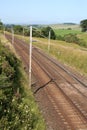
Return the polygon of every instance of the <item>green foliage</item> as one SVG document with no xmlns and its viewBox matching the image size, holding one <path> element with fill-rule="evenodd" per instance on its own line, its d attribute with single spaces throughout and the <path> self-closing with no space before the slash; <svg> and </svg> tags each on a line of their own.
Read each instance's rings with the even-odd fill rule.
<svg viewBox="0 0 87 130">
<path fill-rule="evenodd" d="M 64 37 L 60 35 L 57 35 L 56 38 L 56 40 L 60 40 L 64 41 Z"/>
<path fill-rule="evenodd" d="M 26 36 L 30 36 L 30 30 L 28 29 L 24 29 L 24 35 Z"/>
<path fill-rule="evenodd" d="M 30 94 L 29 96 L 29 90 L 27 95 L 27 93 L 23 86 L 23 82 L 24 82 L 22 73 L 20 70 L 21 65 L 20 64 L 21 62 L 17 59 L 13 53 L 12 53 L 0 43 L 0 130 L 36 130 L 34 129 L 42 130 L 40 129 L 45 130 L 45 128 L 44 126 L 40 126 L 39 123 L 42 118 L 40 117 L 39 112 L 36 113 L 37 109 L 36 111 L 32 110 L 37 106 L 32 105 L 31 101 L 32 102 L 34 102 L 31 96 Z M 40 123 L 43 124 L 43 121 Z"/>
<path fill-rule="evenodd" d="M 33 28 L 32 31 L 33 38 L 34 37 L 40 37 L 41 31 L 41 29 L 40 31 L 37 27 L 37 29 Z"/>
<path fill-rule="evenodd" d="M 51 33 L 51 37 L 49 38 L 54 39 L 56 39 L 56 36 L 54 31 L 51 27 L 47 26 L 49 27 L 41 27 L 43 28 L 36 26 L 38 25 L 34 26 L 33 25 L 32 32 L 32 36 L 35 37 L 42 37 L 42 38 L 44 37 L 48 38 L 49 34 L 49 30 Z M 23 26 L 19 25 L 13 25 L 14 33 L 17 34 L 23 35 Z M 24 30 L 24 35 L 26 36 L 30 36 L 30 31 L 29 27 L 25 27 Z M 6 30 L 10 32 L 11 32 L 11 26 L 9 25 L 10 26 L 6 26 L 5 30 Z M 36 29 L 36 27 L 37 27 L 37 28 Z"/>
<path fill-rule="evenodd" d="M 12 80 L 14 77 L 14 75 L 15 71 L 13 67 L 11 66 L 10 65 L 8 60 L 6 60 L 6 57 L 10 56 L 9 55 L 9 54 L 8 50 L 4 49 L 4 48 L 1 44 L 0 42 L 0 82 L 1 80 L 0 84 L 0 88 L 7 87 L 11 86 L 12 82 Z"/>
<path fill-rule="evenodd" d="M 64 36 L 58 35 L 57 35 L 56 39 L 59 40 L 65 41 L 69 43 L 74 43 L 84 47 L 87 47 L 87 42 L 85 40 L 81 39 L 75 34 L 69 33 L 71 34 L 65 34 Z"/>
<path fill-rule="evenodd" d="M 12 28 L 13 26 L 14 33 L 17 34 L 23 35 L 23 26 L 19 25 L 5 25 L 5 30 L 9 32 L 12 32 Z"/>
<path fill-rule="evenodd" d="M 48 26 L 49 27 L 43 27 L 41 30 L 41 34 L 46 37 L 50 36 L 49 35 L 49 31 L 51 31 L 51 39 L 56 39 L 56 37 L 55 33 L 52 28 Z"/>
<path fill-rule="evenodd" d="M 81 42 L 86 45 L 84 46 L 87 47 L 87 33 L 85 31 L 84 33 L 80 33 L 82 34 L 77 35 L 80 40 L 81 38 Z M 83 43 L 83 41 L 84 41 L 84 42 Z"/>
<path fill-rule="evenodd" d="M 33 127 L 33 122 L 32 113 L 30 109 L 30 106 L 26 104 L 23 100 L 24 99 L 20 100 L 22 99 L 17 99 L 17 97 L 13 96 L 15 97 L 12 97 L 10 102 L 9 103 L 10 98 L 9 101 L 6 97 L 6 100 L 4 97 L 1 105 L 3 107 L 0 107 L 0 112 L 2 112 L 0 115 L 0 117 L 3 117 L 1 118 L 0 119 L 0 129 L 2 130 L 6 129 L 7 130 L 17 130 L 15 129 L 20 130 L 31 130 Z"/>
<path fill-rule="evenodd" d="M 41 27 L 35 28 L 35 25 L 32 29 L 32 36 L 35 37 L 43 37 L 41 38 L 46 37 L 47 39 L 49 35 L 49 31 L 51 31 L 51 39 L 56 39 L 56 37 L 55 33 L 52 28 L 48 26 L 48 27 L 39 28 Z M 30 30 L 26 28 L 24 31 L 24 35 L 27 36 L 31 35 L 30 34 Z"/>
<path fill-rule="evenodd" d="M 82 20 L 80 23 L 81 28 L 82 26 L 82 32 L 86 32 L 87 30 L 87 19 L 84 19 L 86 20 Z"/>
<path fill-rule="evenodd" d="M 3 29 L 3 24 L 0 19 L 0 30 Z"/>
<path fill-rule="evenodd" d="M 23 27 L 20 25 L 14 25 L 14 32 L 17 34 L 23 34 Z"/>
<path fill-rule="evenodd" d="M 79 40 L 75 34 L 68 34 L 64 35 L 64 41 L 71 43 L 77 43 L 78 45 Z"/>
<path fill-rule="evenodd" d="M 66 29 L 69 30 L 73 30 L 70 28 Z"/>
<path fill-rule="evenodd" d="M 87 47 L 87 43 L 82 39 L 78 38 L 75 34 L 68 34 L 64 36 L 64 41 L 71 43 L 75 43 L 81 46 L 86 47 Z"/>
</svg>

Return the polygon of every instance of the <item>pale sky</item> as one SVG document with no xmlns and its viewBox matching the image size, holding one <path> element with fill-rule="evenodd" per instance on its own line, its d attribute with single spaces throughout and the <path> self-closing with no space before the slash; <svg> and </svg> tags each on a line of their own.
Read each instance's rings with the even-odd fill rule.
<svg viewBox="0 0 87 130">
<path fill-rule="evenodd" d="M 86 19 L 87 19 L 87 0 L 0 0 L 0 19 L 5 23 L 14 23 L 21 24 L 19 23 L 34 24 L 44 24 L 59 23 L 70 22 L 79 23 L 81 20 Z"/>
</svg>

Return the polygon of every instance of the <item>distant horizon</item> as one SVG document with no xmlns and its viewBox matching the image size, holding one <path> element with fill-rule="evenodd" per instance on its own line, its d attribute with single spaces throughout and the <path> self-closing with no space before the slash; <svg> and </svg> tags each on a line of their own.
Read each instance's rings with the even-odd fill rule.
<svg viewBox="0 0 87 130">
<path fill-rule="evenodd" d="M 59 23 L 55 22 L 56 23 L 29 23 L 25 22 L 27 23 L 5 23 L 3 24 L 13 25 L 11 24 L 18 25 L 54 25 L 59 24 L 57 25 L 64 24 L 68 24 L 75 25 L 73 24 L 78 25 L 81 23 L 69 22 L 65 22 L 61 23 L 63 22 Z M 2 20 L 2 22 L 3 22 L 3 21 Z"/>
</svg>

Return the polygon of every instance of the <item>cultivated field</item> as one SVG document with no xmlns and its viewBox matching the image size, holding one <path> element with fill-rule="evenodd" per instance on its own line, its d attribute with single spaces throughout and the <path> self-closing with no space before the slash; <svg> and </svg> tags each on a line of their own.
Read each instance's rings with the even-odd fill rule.
<svg viewBox="0 0 87 130">
<path fill-rule="evenodd" d="M 74 24 L 76 25 L 70 24 L 51 24 L 53 25 L 49 25 L 54 29 L 69 29 L 70 28 L 74 30 L 80 30 L 81 29 L 79 25 L 80 24 Z"/>
<path fill-rule="evenodd" d="M 68 24 L 56 24 L 54 25 L 50 25 L 55 32 L 56 35 L 59 36 L 57 35 L 64 36 L 66 34 L 71 34 L 69 33 L 74 34 L 81 34 L 81 29 L 79 25 L 78 24 L 74 25 Z"/>
<path fill-rule="evenodd" d="M 63 36 L 67 34 L 81 34 L 81 31 L 79 30 L 75 30 L 63 29 L 54 29 L 55 34 L 58 36 L 58 35 Z"/>
</svg>

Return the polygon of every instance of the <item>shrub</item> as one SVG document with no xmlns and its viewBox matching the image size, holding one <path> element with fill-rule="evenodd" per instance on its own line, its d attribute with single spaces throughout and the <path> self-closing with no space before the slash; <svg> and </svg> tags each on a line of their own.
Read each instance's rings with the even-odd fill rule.
<svg viewBox="0 0 87 130">
<path fill-rule="evenodd" d="M 69 43 L 75 43 L 81 46 L 86 47 L 87 47 L 87 44 L 84 40 L 77 37 L 76 34 L 67 34 L 63 36 L 59 35 L 55 38 L 58 40 L 60 40 L 65 41 Z"/>
<path fill-rule="evenodd" d="M 56 39 L 59 40 L 63 40 L 64 42 L 64 37 L 60 35 L 56 36 Z"/>
<path fill-rule="evenodd" d="M 45 130 L 45 126 L 40 126 L 38 122 L 42 119 L 39 114 L 36 114 L 34 110 L 32 110 L 32 106 L 30 102 L 29 101 L 31 97 L 32 101 L 33 103 L 34 101 L 34 99 L 32 99 L 32 96 L 28 94 L 27 93 L 23 86 L 24 81 L 23 78 L 22 72 L 20 70 L 21 65 L 20 64 L 21 62 L 16 58 L 14 54 L 13 54 L 3 46 L 2 46 L 0 42 L 0 130 L 35 130 L 38 126 L 38 130 L 44 128 L 44 130 Z M 41 122 L 42 124 L 44 123 L 42 122 Z M 34 108 L 36 107 L 35 105 Z M 38 111 L 36 112 L 39 113 Z"/>
<path fill-rule="evenodd" d="M 71 43 L 78 43 L 79 41 L 79 40 L 75 34 L 68 34 L 64 35 L 64 41 Z"/>
</svg>

